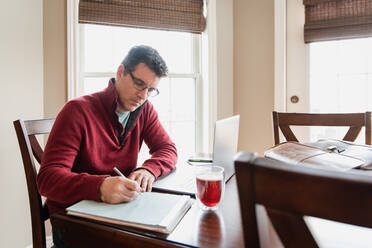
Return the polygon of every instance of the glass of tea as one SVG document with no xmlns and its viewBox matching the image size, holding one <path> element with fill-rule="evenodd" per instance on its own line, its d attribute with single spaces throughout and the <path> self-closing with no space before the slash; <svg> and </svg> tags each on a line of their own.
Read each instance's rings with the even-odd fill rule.
<svg viewBox="0 0 372 248">
<path fill-rule="evenodd" d="M 217 166 L 212 166 L 207 170 L 197 173 L 196 178 L 197 198 L 200 205 L 204 210 L 216 210 L 221 201 L 223 197 L 225 185 L 224 180 L 224 168 Z"/>
</svg>

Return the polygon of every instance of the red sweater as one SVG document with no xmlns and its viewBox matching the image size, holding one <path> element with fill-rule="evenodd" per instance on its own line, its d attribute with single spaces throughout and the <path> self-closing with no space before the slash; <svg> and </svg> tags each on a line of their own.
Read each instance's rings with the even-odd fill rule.
<svg viewBox="0 0 372 248">
<path fill-rule="evenodd" d="M 175 146 L 158 120 L 158 116 L 151 103 L 147 101 L 140 107 L 131 113 L 125 129 L 119 121 L 115 112 L 118 97 L 112 79 L 105 90 L 69 101 L 58 115 L 50 134 L 46 145 L 37 179 L 38 187 L 40 194 L 46 196 L 50 214 L 63 209 L 83 199 L 100 201 L 98 190 L 104 178 L 110 175 L 115 175 L 113 170 L 115 166 L 127 176 L 137 167 L 137 158 L 143 141 L 148 145 L 152 157 L 145 161 L 141 168 L 147 168 L 156 178 L 169 172 L 176 167 L 177 153 Z"/>
</svg>

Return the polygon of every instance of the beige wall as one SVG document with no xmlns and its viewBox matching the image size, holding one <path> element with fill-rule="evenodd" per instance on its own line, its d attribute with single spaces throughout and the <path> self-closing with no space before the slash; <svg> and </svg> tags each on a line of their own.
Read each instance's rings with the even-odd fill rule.
<svg viewBox="0 0 372 248">
<path fill-rule="evenodd" d="M 270 0 L 234 0 L 234 112 L 241 114 L 239 145 L 239 150 L 256 151 L 261 153 L 266 149 L 273 144 L 273 139 L 271 119 L 271 112 L 274 108 L 274 1 Z"/>
<path fill-rule="evenodd" d="M 0 104 L 1 108 L 0 127 L 0 193 L 1 197 L 0 214 L 0 247 L 24 247 L 31 243 L 31 222 L 25 176 L 17 140 L 12 122 L 17 119 L 34 119 L 43 117 L 43 33 L 42 0 L 14 0 L 0 2 L 0 28 L 1 32 L 0 47 Z"/>
<path fill-rule="evenodd" d="M 56 116 L 67 100 L 67 50 L 66 9 L 66 1 L 56 0 L 43 0 L 43 49 L 44 53 L 43 57 L 44 61 L 43 65 L 44 69 L 44 117 L 49 118 L 56 117 Z M 49 220 L 46 225 L 46 231 L 47 235 L 51 235 L 51 226 Z"/>
<path fill-rule="evenodd" d="M 67 99 L 67 41 L 66 34 L 67 36 L 66 25 L 66 1 L 56 0 L 44 0 L 43 5 L 44 25 L 43 29 L 44 33 L 44 92 L 45 90 L 44 99 L 44 114 L 46 118 L 55 117 Z"/>
<path fill-rule="evenodd" d="M 0 247 L 24 247 L 32 243 L 31 221 L 26 182 L 20 153 L 12 121 L 19 119 L 34 119 L 55 116 L 66 100 L 66 36 L 65 20 L 66 2 L 59 0 L 14 0 L 12 1 L 2 1 L 0 5 L 0 29 L 2 33 L 0 41 L 0 103 L 3 108 L 0 121 L 0 135 L 1 139 L 0 146 L 0 194 L 2 198 L 0 210 Z"/>
</svg>

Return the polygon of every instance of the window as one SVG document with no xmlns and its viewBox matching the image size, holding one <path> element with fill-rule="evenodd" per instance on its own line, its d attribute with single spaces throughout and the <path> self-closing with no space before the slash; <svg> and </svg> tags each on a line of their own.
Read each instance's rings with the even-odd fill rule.
<svg viewBox="0 0 372 248">
<path fill-rule="evenodd" d="M 280 6 L 276 10 L 276 14 L 282 22 L 286 21 L 286 26 L 279 29 L 280 38 L 285 39 L 284 55 L 280 58 L 285 66 L 276 66 L 285 72 L 285 82 L 278 89 L 286 88 L 286 105 L 283 111 L 294 112 L 332 113 L 361 112 L 370 111 L 372 106 L 371 78 L 372 66 L 372 38 L 349 39 L 304 43 L 304 34 L 305 12 L 303 1 L 289 0 L 279 0 Z M 296 134 L 301 133 L 303 140 L 315 141 L 323 137 L 340 138 L 346 132 L 345 128 L 331 127 L 297 127 Z M 292 103 L 289 98 L 296 94 L 301 100 L 297 103 Z M 356 141 L 364 144 L 364 129 Z M 360 9 L 356 8 L 350 12 L 344 12 L 341 14 L 349 14 Z M 315 1 L 321 5 L 325 1 Z M 331 14 L 325 18 L 336 16 Z M 282 40 L 277 38 L 276 43 Z M 280 82 L 281 78 L 275 78 Z"/>
<path fill-rule="evenodd" d="M 318 113 L 321 112 L 345 112 L 365 112 L 372 109 L 372 38 L 364 38 L 362 39 L 353 39 L 310 43 L 309 57 L 310 61 L 309 65 L 310 71 L 310 87 L 309 91 L 310 97 L 310 112 Z M 310 135 L 315 139 L 326 136 L 329 137 L 338 137 L 347 131 L 345 128 L 338 128 L 343 130 L 325 128 L 313 128 Z M 363 131 L 358 139 L 359 142 L 364 143 Z"/>
<path fill-rule="evenodd" d="M 106 88 L 110 78 L 115 77 L 116 69 L 132 46 L 140 44 L 152 46 L 157 50 L 167 63 L 169 70 L 169 76 L 162 79 L 159 85 L 160 94 L 153 98 L 149 98 L 157 111 L 162 124 L 176 145 L 182 157 L 200 151 L 201 140 L 196 137 L 203 127 L 203 122 L 196 117 L 203 115 L 207 110 L 200 104 L 202 95 L 199 86 L 202 82 L 200 65 L 201 57 L 200 46 L 201 40 L 200 36 L 189 33 L 130 28 L 84 24 L 79 24 L 80 53 L 79 80 L 77 87 L 78 95 L 88 94 Z M 140 161 L 145 159 L 144 155 L 140 155 Z M 140 154 L 146 154 L 143 150 Z"/>
</svg>

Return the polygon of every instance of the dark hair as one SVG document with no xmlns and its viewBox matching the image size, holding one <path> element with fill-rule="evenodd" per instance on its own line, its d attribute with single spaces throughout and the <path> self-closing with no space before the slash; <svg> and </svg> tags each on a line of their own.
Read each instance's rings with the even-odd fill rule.
<svg viewBox="0 0 372 248">
<path fill-rule="evenodd" d="M 135 46 L 131 48 L 127 55 L 122 62 L 125 68 L 125 74 L 134 71 L 138 64 L 143 63 L 152 71 L 159 77 L 163 77 L 167 75 L 168 71 L 167 65 L 163 59 L 155 49 L 149 46 L 141 45 L 139 46 Z"/>
</svg>

